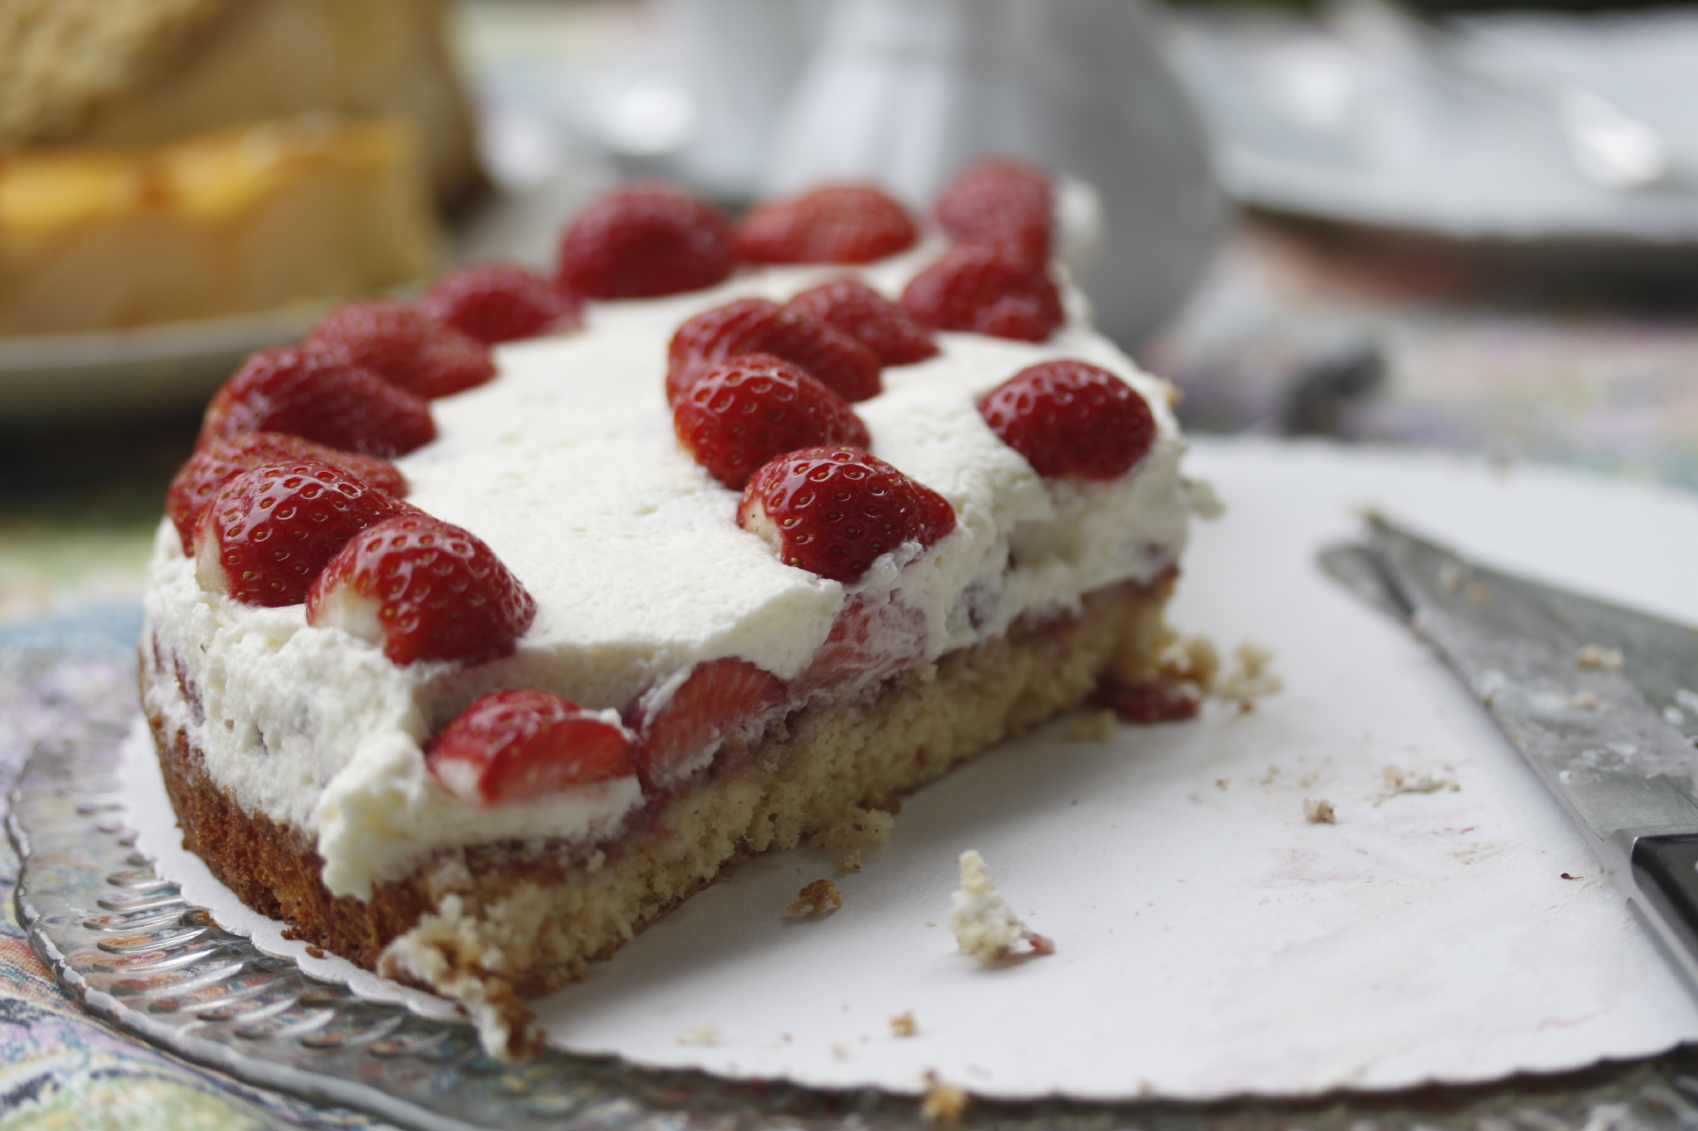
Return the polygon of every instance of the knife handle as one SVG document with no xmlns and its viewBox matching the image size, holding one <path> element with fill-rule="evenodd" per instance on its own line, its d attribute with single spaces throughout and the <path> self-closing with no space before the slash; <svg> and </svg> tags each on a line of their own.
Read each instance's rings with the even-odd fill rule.
<svg viewBox="0 0 1698 1131">
<path fill-rule="evenodd" d="M 1698 833 L 1641 836 L 1632 844 L 1631 863 L 1633 878 L 1648 912 L 1658 920 L 1653 925 L 1679 966 L 1698 989 Z"/>
</svg>

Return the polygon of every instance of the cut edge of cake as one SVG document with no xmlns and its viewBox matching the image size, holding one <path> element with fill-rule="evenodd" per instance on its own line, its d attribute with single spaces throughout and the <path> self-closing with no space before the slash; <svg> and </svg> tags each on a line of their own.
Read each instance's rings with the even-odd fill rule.
<svg viewBox="0 0 1698 1131">
<path fill-rule="evenodd" d="M 954 766 L 1085 702 L 1105 679 L 1146 682 L 1160 677 L 1160 653 L 1170 639 L 1162 615 L 1177 572 L 1171 569 L 1149 585 L 1125 583 L 1086 594 L 1078 611 L 1022 619 L 1006 634 L 892 675 L 853 698 L 805 704 L 768 729 L 734 768 L 712 772 L 678 794 L 637 835 L 605 845 L 500 843 L 439 851 L 407 875 L 375 886 L 370 900 L 331 895 L 320 879 L 322 863 L 305 832 L 244 809 L 208 775 L 185 730 L 168 733 L 163 716 L 150 717 L 165 781 L 189 848 L 244 902 L 287 922 L 296 936 L 391 977 L 454 998 L 470 1013 L 489 1052 L 512 1058 L 536 1049 L 542 1036 L 523 1000 L 579 980 L 589 962 L 609 956 L 648 925 L 750 855 L 796 846 L 870 809 L 894 809 L 900 797 L 940 777 Z M 194 702 L 194 688 L 143 650 L 142 683 Z"/>
</svg>

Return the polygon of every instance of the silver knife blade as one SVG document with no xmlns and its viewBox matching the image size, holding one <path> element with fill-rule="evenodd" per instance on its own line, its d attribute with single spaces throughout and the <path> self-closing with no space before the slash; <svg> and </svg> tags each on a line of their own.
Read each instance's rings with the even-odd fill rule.
<svg viewBox="0 0 1698 1131">
<path fill-rule="evenodd" d="M 1698 718 L 1698 630 L 1485 567 L 1378 516 L 1370 516 L 1364 546 L 1332 548 L 1322 553 L 1322 568 L 1352 591 L 1388 611 L 1401 612 L 1469 687 L 1576 821 L 1618 887 L 1692 984 L 1698 988 Z"/>
<path fill-rule="evenodd" d="M 1698 629 L 1654 616 L 1620 605 L 1519 578 L 1514 583 L 1534 586 L 1552 602 L 1558 615 L 1573 628 L 1575 635 L 1636 658 L 1623 672 L 1651 705 L 1661 707 L 1665 721 L 1693 742 L 1698 744 Z M 1318 556 L 1319 564 L 1332 579 L 1368 603 L 1398 619 L 1407 620 L 1414 611 L 1390 583 L 1374 553 L 1360 544 L 1337 544 L 1323 548 Z"/>
</svg>

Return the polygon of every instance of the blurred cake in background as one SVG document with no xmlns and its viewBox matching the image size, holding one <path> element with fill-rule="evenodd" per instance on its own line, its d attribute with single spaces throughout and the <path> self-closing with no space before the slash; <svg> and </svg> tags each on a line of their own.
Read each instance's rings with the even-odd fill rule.
<svg viewBox="0 0 1698 1131">
<path fill-rule="evenodd" d="M 0 0 L 0 334 L 27 334 L 120 327 L 261 310 L 296 302 L 322 301 L 414 280 L 438 266 L 442 244 L 440 209 L 475 194 L 483 181 L 474 156 L 471 116 L 448 56 L 442 0 Z"/>
<path fill-rule="evenodd" d="M 264 310 L 298 301 L 329 299 L 418 278 L 439 265 L 439 220 L 425 191 L 414 131 L 401 119 L 305 115 L 208 133 L 146 149 L 58 148 L 23 152 L 0 163 L 0 333 L 28 334 L 122 327 Z"/>
</svg>

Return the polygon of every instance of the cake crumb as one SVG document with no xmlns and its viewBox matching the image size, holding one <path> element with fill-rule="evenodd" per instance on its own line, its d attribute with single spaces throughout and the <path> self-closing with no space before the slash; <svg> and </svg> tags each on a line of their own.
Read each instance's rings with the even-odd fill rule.
<svg viewBox="0 0 1698 1131">
<path fill-rule="evenodd" d="M 285 926 L 280 932 L 280 937 L 286 940 L 294 941 L 302 937 L 296 932 L 294 928 Z"/>
<path fill-rule="evenodd" d="M 1115 656 L 1109 675 L 1099 689 L 1097 701 L 1109 707 L 1120 720 L 1135 724 L 1179 721 L 1196 716 L 1218 673 L 1219 659 L 1213 643 L 1203 636 L 1185 638 L 1164 625 L 1153 648 L 1141 636 Z"/>
<path fill-rule="evenodd" d="M 786 911 L 788 917 L 804 917 L 819 916 L 840 909 L 844 902 L 835 884 L 829 879 L 821 879 L 809 883 L 801 889 L 796 900 L 789 905 Z"/>
<path fill-rule="evenodd" d="M 1230 785 L 1230 778 L 1217 778 L 1214 783 L 1217 789 L 1224 791 L 1228 789 Z"/>
<path fill-rule="evenodd" d="M 308 945 L 305 952 L 311 957 L 317 959 L 322 959 L 326 956 L 326 952 L 321 948 L 315 945 Z"/>
<path fill-rule="evenodd" d="M 1113 711 L 1105 709 L 1074 718 L 1067 727 L 1064 733 L 1065 738 L 1071 741 L 1092 742 L 1104 742 L 1112 740 L 1117 731 L 1117 720 Z"/>
<path fill-rule="evenodd" d="M 1431 793 L 1441 791 L 1460 791 L 1460 786 L 1454 779 L 1437 777 L 1429 774 L 1407 771 L 1395 765 L 1388 765 L 1382 768 L 1382 779 L 1385 789 L 1379 800 L 1400 794 L 1417 793 Z"/>
<path fill-rule="evenodd" d="M 855 850 L 842 857 L 839 861 L 840 873 L 846 875 L 855 874 L 861 872 L 863 868 L 863 861 L 861 851 Z"/>
<path fill-rule="evenodd" d="M 894 822 L 893 813 L 877 808 L 857 807 L 847 816 L 835 824 L 813 835 L 808 842 L 810 848 L 838 851 L 883 847 L 889 841 Z"/>
<path fill-rule="evenodd" d="M 928 1071 L 925 1076 L 927 1091 L 921 1103 L 921 1116 L 926 1123 L 957 1123 L 965 1113 L 971 1101 L 970 1096 L 963 1090 L 942 1082 L 933 1071 Z"/>
<path fill-rule="evenodd" d="M 707 1024 L 687 1029 L 677 1037 L 677 1044 L 684 1045 L 711 1046 L 718 1044 L 721 1034 L 717 1025 Z"/>
<path fill-rule="evenodd" d="M 1273 651 L 1246 641 L 1235 650 L 1236 667 L 1230 669 L 1213 684 L 1212 692 L 1217 699 L 1237 703 L 1242 711 L 1253 709 L 1254 700 L 1279 692 L 1284 686 L 1282 679 L 1272 672 Z"/>
<path fill-rule="evenodd" d="M 1303 806 L 1305 818 L 1311 823 L 1322 824 L 1336 824 L 1336 813 L 1334 807 L 1329 801 L 1322 799 L 1313 799 L 1304 798 Z"/>
<path fill-rule="evenodd" d="M 419 984 L 455 1001 L 476 1027 L 482 1049 L 493 1058 L 511 1062 L 536 1054 L 543 1046 L 545 1032 L 509 980 L 491 972 L 500 968 L 502 956 L 478 930 L 475 915 L 460 894 L 444 894 L 436 910 L 423 916 L 411 929 L 391 941 L 379 956 L 376 972 L 391 979 Z"/>
<path fill-rule="evenodd" d="M 889 1018 L 889 1024 L 894 1036 L 901 1037 L 911 1037 L 917 1035 L 917 1026 L 912 1011 L 907 1011 Z"/>
<path fill-rule="evenodd" d="M 1226 512 L 1226 506 L 1211 482 L 1187 478 L 1183 482 L 1190 511 L 1201 519 L 1214 520 L 1220 518 Z"/>
<path fill-rule="evenodd" d="M 959 859 L 961 887 L 953 896 L 950 925 L 961 951 L 977 958 L 983 965 L 994 966 L 1011 958 L 1048 955 L 1054 952 L 1054 942 L 1031 930 L 1015 916 L 1006 900 L 992 885 L 981 853 L 971 849 L 962 853 Z M 1024 956 L 1017 955 L 1015 949 L 1023 941 L 1029 949 Z"/>
<path fill-rule="evenodd" d="M 1576 709 L 1589 710 L 1596 710 L 1600 708 L 1600 703 L 1595 694 L 1587 690 L 1582 690 L 1571 697 L 1568 705 Z"/>
<path fill-rule="evenodd" d="M 1212 687 L 1220 671 L 1220 660 L 1218 650 L 1211 640 L 1204 636 L 1183 637 L 1169 630 L 1159 652 L 1157 674 L 1163 679 L 1192 686 L 1205 695 Z"/>
<path fill-rule="evenodd" d="M 1589 643 L 1578 649 L 1575 658 L 1576 666 L 1583 669 L 1598 670 L 1609 672 L 1621 671 L 1624 665 L 1624 654 L 1620 649 Z"/>
</svg>

